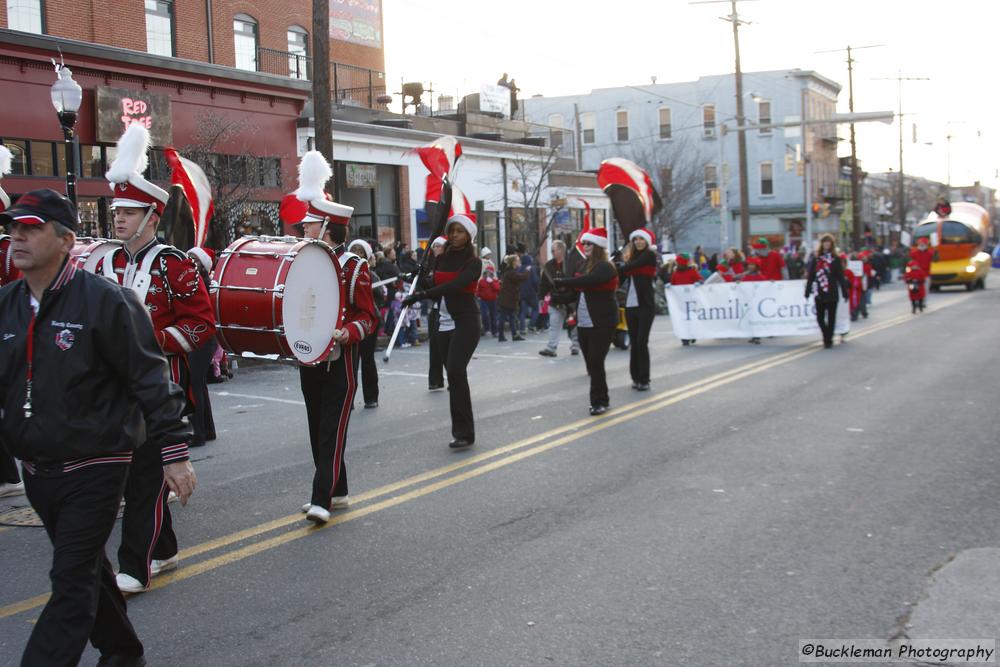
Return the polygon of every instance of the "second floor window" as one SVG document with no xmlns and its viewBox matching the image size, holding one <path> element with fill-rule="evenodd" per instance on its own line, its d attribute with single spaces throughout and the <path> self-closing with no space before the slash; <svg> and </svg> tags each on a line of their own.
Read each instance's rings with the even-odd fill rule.
<svg viewBox="0 0 1000 667">
<path fill-rule="evenodd" d="M 707 198 L 711 198 L 713 191 L 718 188 L 718 178 L 717 167 L 713 164 L 709 164 L 704 167 L 704 196 Z"/>
<path fill-rule="evenodd" d="M 773 164 L 770 162 L 762 162 L 760 165 L 760 192 L 762 196 L 774 195 Z"/>
<path fill-rule="evenodd" d="M 145 0 L 147 52 L 158 55 L 170 57 L 175 56 L 173 38 L 173 11 L 172 2 L 164 0 Z"/>
<path fill-rule="evenodd" d="M 596 118 L 593 113 L 584 113 L 581 119 L 583 136 L 582 141 L 583 144 L 595 144 Z"/>
<path fill-rule="evenodd" d="M 762 125 L 767 125 L 772 123 L 771 102 L 762 100 L 758 102 L 758 123 Z M 760 129 L 760 134 L 771 134 L 772 130 L 771 128 Z"/>
<path fill-rule="evenodd" d="M 289 58 L 289 73 L 292 78 L 303 79 L 308 79 L 307 58 L 308 53 L 307 46 L 308 35 L 305 29 L 298 26 L 292 26 L 288 31 L 287 35 Z"/>
<path fill-rule="evenodd" d="M 7 0 L 7 25 L 8 29 L 39 34 L 43 34 L 43 0 Z"/>
<path fill-rule="evenodd" d="M 703 115 L 704 137 L 714 137 L 715 135 L 716 120 L 715 115 L 715 105 L 704 105 L 703 110 Z"/>
<path fill-rule="evenodd" d="M 234 18 L 234 32 L 235 66 L 240 69 L 252 71 L 257 71 L 257 53 L 258 33 L 257 24 L 254 18 L 241 14 Z"/>
<path fill-rule="evenodd" d="M 670 139 L 672 136 L 671 113 L 670 108 L 659 108 L 659 138 L 662 140 Z"/>
<path fill-rule="evenodd" d="M 629 138 L 628 115 L 628 111 L 619 111 L 616 113 L 617 139 L 618 142 L 627 142 Z"/>
</svg>

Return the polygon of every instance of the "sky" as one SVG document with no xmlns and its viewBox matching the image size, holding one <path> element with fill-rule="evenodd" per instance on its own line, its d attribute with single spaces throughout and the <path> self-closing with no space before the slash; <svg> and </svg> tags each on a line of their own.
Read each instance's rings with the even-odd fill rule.
<svg viewBox="0 0 1000 667">
<path fill-rule="evenodd" d="M 846 53 L 819 53 L 844 47 L 881 46 L 855 50 L 854 86 L 856 111 L 898 110 L 898 83 L 879 79 L 899 76 L 928 78 L 902 83 L 905 172 L 947 183 L 949 170 L 953 186 L 977 181 L 1000 188 L 1000 127 L 993 121 L 1000 113 L 1000 88 L 993 79 L 1000 56 L 1000 0 L 951 0 L 947 3 L 906 0 L 741 0 L 738 4 L 741 19 L 750 22 L 739 30 L 743 72 L 798 68 L 815 71 L 843 85 L 837 111 L 848 112 Z M 395 94 L 403 80 L 432 83 L 436 94 L 465 95 L 509 72 L 525 96 L 584 94 L 595 88 L 648 84 L 654 75 L 659 83 L 691 81 L 701 76 L 733 72 L 734 60 L 731 24 L 718 18 L 730 13 L 730 4 L 694 4 L 684 0 L 619 0 L 609 3 L 568 0 L 383 0 L 383 29 L 388 89 Z M 857 124 L 858 157 L 867 172 L 897 171 L 899 162 L 899 123 Z M 840 155 L 850 155 L 849 141 L 841 141 Z M 398 96 L 392 108 L 399 111 Z M 917 143 L 912 143 L 915 123 Z M 840 136 L 849 136 L 845 125 Z"/>
</svg>

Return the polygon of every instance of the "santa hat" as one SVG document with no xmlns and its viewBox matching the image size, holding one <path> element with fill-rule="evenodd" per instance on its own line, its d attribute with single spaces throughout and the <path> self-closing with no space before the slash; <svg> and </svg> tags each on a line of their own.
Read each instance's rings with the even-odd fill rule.
<svg viewBox="0 0 1000 667">
<path fill-rule="evenodd" d="M 751 248 L 758 250 L 769 249 L 770 245 L 768 241 L 765 237 L 758 237 L 755 241 L 751 243 Z"/>
<path fill-rule="evenodd" d="M 153 209 L 158 215 L 162 214 L 169 197 L 166 191 L 145 179 L 142 175 L 148 167 L 148 152 L 151 146 L 149 131 L 143 125 L 131 124 L 118 140 L 115 159 L 106 173 L 106 178 L 110 183 L 114 196 L 111 206 L 112 210 L 119 207 L 132 208 Z"/>
<path fill-rule="evenodd" d="M 653 246 L 655 243 L 655 237 L 651 230 L 644 228 L 638 228 L 629 235 L 629 240 L 631 241 L 637 238 L 643 238 L 649 246 Z"/>
<path fill-rule="evenodd" d="M 213 249 L 200 247 L 194 247 L 187 252 L 188 256 L 198 263 L 207 273 L 211 273 L 214 265 L 215 253 Z"/>
<path fill-rule="evenodd" d="M 437 236 L 431 243 L 431 248 L 438 246 L 443 246 L 447 243 L 447 239 L 443 236 Z"/>
<path fill-rule="evenodd" d="M 0 178 L 12 172 L 12 161 L 13 157 L 11 152 L 6 146 L 0 145 Z M 11 200 L 4 190 L 0 187 L 0 213 L 11 207 Z"/>
<path fill-rule="evenodd" d="M 930 239 L 927 237 L 920 237 L 916 239 L 917 246 L 918 245 L 922 243 L 930 245 Z"/>
<path fill-rule="evenodd" d="M 730 267 L 728 263 L 724 261 L 717 263 L 717 270 L 720 271 L 728 271 Z"/>
<path fill-rule="evenodd" d="M 370 244 L 362 239 L 354 239 L 348 246 L 348 251 L 355 247 L 360 248 L 364 254 L 364 259 L 370 259 L 373 255 L 373 251 Z"/>
<path fill-rule="evenodd" d="M 279 210 L 279 216 L 284 223 L 293 225 L 311 222 L 326 222 L 343 226 L 347 225 L 353 212 L 353 207 L 340 204 L 333 201 L 329 194 L 324 191 L 324 187 L 333 174 L 329 164 L 320 152 L 313 150 L 306 153 L 302 158 L 298 166 L 299 188 L 283 198 Z"/>
<path fill-rule="evenodd" d="M 486 257 L 491 257 L 493 253 L 492 254 L 492 250 L 488 247 L 484 246 L 481 250 L 480 252 L 480 256 L 485 258 Z"/>
<path fill-rule="evenodd" d="M 592 228 L 581 235 L 580 240 L 581 243 L 588 242 L 606 249 L 609 247 L 609 242 L 606 228 Z"/>
<path fill-rule="evenodd" d="M 457 214 L 450 217 L 447 222 L 445 229 L 447 230 L 452 224 L 458 224 L 462 226 L 470 236 L 470 241 L 474 241 L 477 231 L 477 227 L 475 222 L 468 214 Z"/>
<path fill-rule="evenodd" d="M 690 255 L 686 253 L 681 253 L 676 256 L 676 262 L 679 267 L 684 268 L 688 266 L 691 260 Z"/>
</svg>

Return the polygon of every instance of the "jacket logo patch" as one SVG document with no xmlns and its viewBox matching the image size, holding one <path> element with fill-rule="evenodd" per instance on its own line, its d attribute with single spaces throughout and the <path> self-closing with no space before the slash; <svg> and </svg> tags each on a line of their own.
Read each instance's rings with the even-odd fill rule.
<svg viewBox="0 0 1000 667">
<path fill-rule="evenodd" d="M 55 341 L 56 345 L 60 350 L 65 351 L 69 350 L 75 342 L 75 335 L 68 329 L 64 329 L 56 334 Z"/>
</svg>

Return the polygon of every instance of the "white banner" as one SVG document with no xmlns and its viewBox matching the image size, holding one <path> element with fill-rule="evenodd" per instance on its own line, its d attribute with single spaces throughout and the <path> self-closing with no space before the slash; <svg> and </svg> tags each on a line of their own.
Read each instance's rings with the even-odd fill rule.
<svg viewBox="0 0 1000 667">
<path fill-rule="evenodd" d="M 673 332 L 678 339 L 698 339 L 771 337 L 786 336 L 821 336 L 816 317 L 814 298 L 804 299 L 805 280 L 708 284 L 696 286 L 667 286 L 666 293 Z M 850 328 L 850 313 L 846 299 L 838 304 L 835 334 L 846 334 Z"/>
</svg>

